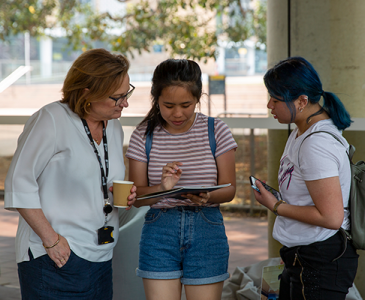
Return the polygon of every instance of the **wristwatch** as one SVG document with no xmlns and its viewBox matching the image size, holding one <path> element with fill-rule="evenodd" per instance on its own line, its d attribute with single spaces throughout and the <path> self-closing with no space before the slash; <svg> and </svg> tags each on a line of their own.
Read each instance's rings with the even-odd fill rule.
<svg viewBox="0 0 365 300">
<path fill-rule="evenodd" d="M 280 216 L 279 215 L 277 211 L 277 209 L 279 206 L 280 205 L 283 203 L 287 203 L 283 200 L 280 200 L 276 202 L 273 208 L 273 212 L 276 216 Z"/>
</svg>

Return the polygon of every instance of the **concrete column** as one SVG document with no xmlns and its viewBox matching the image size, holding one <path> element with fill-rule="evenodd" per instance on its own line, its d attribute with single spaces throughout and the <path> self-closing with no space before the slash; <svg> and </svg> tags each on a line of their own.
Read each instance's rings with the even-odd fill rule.
<svg viewBox="0 0 365 300">
<path fill-rule="evenodd" d="M 44 36 L 40 38 L 40 61 L 41 65 L 40 67 L 41 73 L 41 77 L 44 78 L 48 78 L 52 76 L 52 57 L 53 53 L 52 44 L 52 39 L 49 37 Z"/>
<path fill-rule="evenodd" d="M 217 74 L 225 74 L 225 48 L 221 46 L 219 46 L 217 52 L 218 50 L 218 56 L 216 61 L 217 69 Z M 210 75 L 212 75 L 211 73 Z"/>
<path fill-rule="evenodd" d="M 24 50 L 25 66 L 30 66 L 30 35 L 28 31 L 24 33 Z M 26 83 L 28 86 L 31 82 L 30 71 L 25 74 L 26 79 Z"/>
<path fill-rule="evenodd" d="M 248 67 L 247 76 L 251 76 L 255 75 L 255 42 L 251 40 L 246 40 L 244 43 L 245 46 L 247 50 L 246 59 L 247 65 Z"/>
<path fill-rule="evenodd" d="M 268 68 L 272 67 L 279 61 L 287 57 L 288 57 L 288 40 L 287 35 L 288 29 L 287 24 L 287 0 L 268 0 L 267 5 L 267 44 L 268 64 Z M 268 184 L 278 189 L 278 175 L 279 163 L 288 135 L 287 131 L 279 130 L 268 130 Z M 270 258 L 279 256 L 279 249 L 281 248 L 281 244 L 272 238 L 272 231 L 275 220 L 275 216 L 272 212 L 268 212 L 268 252 Z"/>
<path fill-rule="evenodd" d="M 278 189 L 278 176 L 279 162 L 284 149 L 285 144 L 288 136 L 287 131 L 279 130 L 269 130 L 268 139 L 268 184 Z M 279 251 L 282 246 L 279 242 L 272 238 L 272 231 L 276 216 L 270 211 L 268 211 L 268 253 L 270 258 L 276 257 L 280 257 Z"/>
<path fill-rule="evenodd" d="M 302 56 L 312 63 L 319 74 L 325 91 L 330 91 L 336 93 L 354 118 L 365 118 L 365 106 L 363 105 L 365 98 L 365 57 L 363 50 L 365 46 L 365 38 L 363 31 L 365 24 L 365 0 L 355 0 L 347 2 L 339 0 L 291 0 L 290 27 L 290 48 L 291 56 Z M 288 0 L 268 0 L 268 59 L 269 67 L 288 56 L 288 18 L 287 14 Z M 350 143 L 356 146 L 355 161 L 365 157 L 365 132 L 359 132 L 351 131 L 351 127 L 343 133 Z M 359 266 L 355 283 L 362 296 L 365 297 L 365 285 L 363 284 L 365 275 L 365 258 L 364 251 L 358 251 L 360 255 Z M 269 151 L 270 158 L 269 167 L 269 180 L 273 180 L 273 169 L 277 170 L 280 154 L 275 152 L 273 156 Z M 273 132 L 269 130 L 269 143 L 273 143 L 270 147 L 276 147 L 274 139 L 280 140 Z"/>
</svg>

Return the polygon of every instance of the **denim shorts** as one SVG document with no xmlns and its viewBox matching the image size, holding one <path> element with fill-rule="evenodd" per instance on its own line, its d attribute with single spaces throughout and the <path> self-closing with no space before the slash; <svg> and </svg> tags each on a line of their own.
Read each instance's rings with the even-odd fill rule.
<svg viewBox="0 0 365 300">
<path fill-rule="evenodd" d="M 210 207 L 178 206 L 178 207 L 166 209 L 155 209 L 151 208 L 146 214 L 140 243 L 139 266 L 136 272 L 139 277 L 150 279 L 181 279 L 181 283 L 187 285 L 198 285 L 209 284 L 223 281 L 229 278 L 228 267 L 229 249 L 222 215 L 218 207 Z"/>
</svg>

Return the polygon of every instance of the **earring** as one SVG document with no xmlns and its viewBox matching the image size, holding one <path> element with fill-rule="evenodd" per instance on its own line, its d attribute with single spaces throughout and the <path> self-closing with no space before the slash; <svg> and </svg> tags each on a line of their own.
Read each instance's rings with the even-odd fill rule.
<svg viewBox="0 0 365 300">
<path fill-rule="evenodd" d="M 88 107 L 92 106 L 91 105 L 90 101 L 89 104 L 88 102 L 86 106 Z"/>
<path fill-rule="evenodd" d="M 299 107 L 298 111 L 299 109 L 299 112 L 303 112 L 304 108 L 303 107 Z"/>
</svg>

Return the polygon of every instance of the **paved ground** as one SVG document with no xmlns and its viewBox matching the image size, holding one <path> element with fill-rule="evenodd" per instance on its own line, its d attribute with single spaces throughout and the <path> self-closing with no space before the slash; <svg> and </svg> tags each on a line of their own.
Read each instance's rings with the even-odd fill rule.
<svg viewBox="0 0 365 300">
<path fill-rule="evenodd" d="M 268 258 L 267 234 L 267 222 L 265 218 L 249 218 L 225 217 L 225 222 L 227 234 L 229 241 L 230 249 L 229 272 L 232 273 L 237 266 L 246 266 Z M 18 214 L 14 212 L 10 212 L 4 209 L 4 202 L 0 197 L 0 268 L 1 272 L 0 279 L 0 300 L 17 300 L 21 299 L 20 295 L 19 284 L 17 276 L 17 267 L 15 261 L 14 244 L 18 218 Z"/>
<path fill-rule="evenodd" d="M 18 218 L 17 213 L 8 211 L 3 209 L 4 203 L 2 199 L 0 199 L 0 300 L 16 300 L 21 299 L 20 296 L 19 284 L 17 276 L 17 268 L 15 260 L 15 248 L 14 244 Z"/>
</svg>

